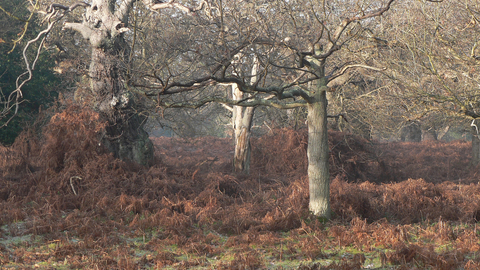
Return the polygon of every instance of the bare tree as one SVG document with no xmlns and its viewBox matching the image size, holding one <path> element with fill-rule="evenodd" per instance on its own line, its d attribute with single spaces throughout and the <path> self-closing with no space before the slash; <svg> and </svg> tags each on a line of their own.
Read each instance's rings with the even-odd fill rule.
<svg viewBox="0 0 480 270">
<path fill-rule="evenodd" d="M 475 124 L 480 115 L 480 97 L 478 93 L 480 78 L 478 71 L 478 42 L 480 34 L 480 7 L 477 1 L 466 0 L 462 1 L 446 2 L 435 5 L 428 5 L 422 2 L 414 1 L 407 1 L 397 8 L 404 13 L 390 13 L 387 18 L 390 22 L 390 29 L 398 33 L 384 48 L 386 57 L 378 59 L 390 68 L 383 73 L 395 84 L 391 91 L 398 97 L 397 102 L 402 103 L 411 119 L 421 119 L 427 116 L 438 115 L 456 122 L 463 118 L 464 124 L 472 125 L 473 130 L 473 163 L 477 165 L 480 161 L 480 142 Z"/>
<path fill-rule="evenodd" d="M 54 4 L 48 8 L 47 20 L 56 19 L 78 8 L 84 9 L 82 22 L 66 22 L 63 28 L 77 31 L 91 44 L 92 51 L 89 75 L 95 99 L 95 106 L 110 123 L 103 143 L 118 157 L 135 160 L 140 163 L 148 163 L 152 152 L 151 144 L 142 128 L 144 119 L 136 111 L 137 96 L 131 91 L 139 92 L 157 101 L 159 108 L 186 107 L 197 108 L 211 102 L 244 107 L 269 106 L 284 109 L 306 107 L 308 112 L 308 169 L 310 196 L 310 210 L 317 216 L 330 217 L 327 125 L 327 93 L 335 91 L 334 81 L 353 69 L 361 68 L 379 71 L 378 67 L 341 55 L 340 51 L 348 51 L 350 44 L 357 41 L 375 21 L 390 9 L 394 0 L 350 1 L 320 1 L 316 2 L 303 0 L 281 1 L 203 1 L 193 8 L 174 0 L 163 2 L 142 1 L 144 5 L 153 10 L 165 10 L 150 16 L 149 21 L 162 23 L 162 27 L 157 27 L 159 39 L 154 40 L 151 46 L 157 46 L 156 54 L 162 54 L 161 61 L 151 63 L 149 69 L 138 74 L 133 70 L 138 67 L 129 62 L 132 55 L 137 54 L 126 42 L 125 36 L 128 32 L 128 19 L 135 0 L 128 0 L 117 3 L 113 0 L 93 0 L 91 4 L 82 2 L 69 6 Z M 244 95 L 241 100 L 232 99 L 222 91 L 208 91 L 216 84 L 234 84 Z M 255 55 L 251 58 L 258 62 L 258 69 L 252 77 L 252 64 L 234 59 L 238 55 Z"/>
<path fill-rule="evenodd" d="M 115 156 L 124 160 L 131 160 L 147 165 L 153 158 L 153 146 L 146 132 L 142 129 L 146 119 L 141 113 L 139 96 L 128 89 L 129 75 L 129 61 L 131 57 L 131 49 L 125 38 L 125 33 L 129 31 L 129 18 L 130 12 L 136 0 L 127 0 L 118 2 L 114 0 L 92 0 L 91 3 L 79 2 L 69 5 L 64 5 L 57 3 L 52 4 L 47 8 L 45 19 L 48 23 L 48 27 L 35 39 L 28 43 L 33 43 L 40 39 L 44 42 L 46 36 L 51 30 L 55 24 L 68 14 L 75 15 L 74 10 L 79 9 L 85 10 L 81 14 L 81 23 L 78 19 L 73 22 L 64 22 L 63 29 L 71 29 L 79 33 L 89 42 L 91 49 L 91 56 L 88 76 L 90 80 L 90 85 L 94 98 L 94 107 L 108 123 L 102 142 Z M 196 8 L 190 8 L 173 0 L 166 2 L 158 2 L 146 0 L 141 2 L 151 10 L 159 10 L 173 8 L 187 14 L 193 14 L 203 8 L 207 2 L 201 2 Z M 29 78 L 31 78 L 35 62 L 30 66 L 30 62 L 26 60 Z M 22 83 L 19 83 L 15 92 L 18 100 L 21 95 Z M 43 47 L 38 46 L 38 52 Z"/>
<path fill-rule="evenodd" d="M 233 161 L 234 171 L 248 174 L 250 169 L 251 146 L 250 142 L 252 123 L 253 125 L 253 118 L 256 106 L 247 107 L 236 105 L 229 107 L 226 105 L 232 112 L 233 136 L 235 147 L 235 149 Z M 235 82 L 231 84 L 232 99 L 236 101 L 241 101 L 249 98 L 252 94 L 244 93 Z M 255 84 L 257 79 L 257 73 L 259 69 L 259 62 L 255 55 L 253 55 L 250 84 Z M 240 53 L 236 55 L 236 59 L 231 63 L 235 65 L 238 64 L 241 66 L 241 62 L 245 60 L 242 54 Z"/>
<path fill-rule="evenodd" d="M 355 39 L 362 23 L 373 23 L 375 18 L 385 13 L 394 1 L 354 2 L 350 5 L 322 1 L 318 3 L 297 0 L 288 2 L 280 1 L 260 1 L 256 3 L 236 2 L 227 6 L 218 1 L 214 7 L 217 15 L 206 32 L 215 34 L 214 41 L 210 40 L 208 44 L 219 44 L 215 56 L 209 55 L 213 61 L 203 69 L 202 75 L 187 83 L 177 81 L 163 84 L 161 91 L 156 92 L 160 107 L 189 107 L 196 108 L 211 102 L 217 102 L 230 105 L 250 107 L 261 106 L 269 106 L 286 109 L 306 106 L 308 110 L 308 170 L 310 194 L 310 210 L 317 216 L 330 218 L 327 124 L 327 102 L 326 93 L 335 89 L 328 84 L 352 68 L 380 69 L 371 66 L 339 60 L 332 63 L 328 61 Z M 239 90 L 247 94 L 242 100 L 235 100 L 219 94 L 182 101 L 176 100 L 174 96 L 179 93 L 199 91 L 211 83 L 236 84 Z M 240 72 L 248 70 L 234 56 L 240 53 L 244 54 L 248 51 L 255 54 L 260 64 L 257 78 L 252 83 L 250 72 Z"/>
</svg>

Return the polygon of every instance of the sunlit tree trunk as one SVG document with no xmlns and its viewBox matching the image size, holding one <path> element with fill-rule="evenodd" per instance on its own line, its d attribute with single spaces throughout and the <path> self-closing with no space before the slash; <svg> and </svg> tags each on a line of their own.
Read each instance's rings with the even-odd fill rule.
<svg viewBox="0 0 480 270">
<path fill-rule="evenodd" d="M 325 76 L 325 62 L 313 58 L 309 60 L 309 69 L 317 75 L 320 79 L 314 81 L 310 90 L 311 92 L 307 107 L 308 111 L 307 119 L 308 125 L 308 146 L 307 150 L 308 164 L 309 192 L 309 210 L 316 216 L 329 219 L 331 215 L 330 205 L 329 158 L 328 135 L 327 130 L 327 108 L 328 102 L 326 96 L 327 88 L 327 80 Z M 320 54 L 320 50 L 315 52 Z"/>
<path fill-rule="evenodd" d="M 251 129 L 254 112 L 255 107 L 250 107 L 234 106 L 233 111 L 234 135 L 235 145 L 234 162 L 234 168 L 235 172 L 242 172 L 248 174 L 250 169 L 251 145 L 250 146 Z M 243 99 L 244 94 L 240 91 L 236 85 L 232 86 L 233 97 L 235 100 L 239 100 Z"/>
<path fill-rule="evenodd" d="M 312 97 L 312 99 L 308 104 L 308 114 L 307 118 L 308 124 L 308 151 L 307 149 L 308 163 L 309 191 L 310 197 L 309 209 L 314 215 L 323 217 L 330 218 L 330 206 L 329 163 L 328 161 L 329 155 L 327 125 L 327 101 L 326 97 L 325 84 L 322 85 L 322 81 L 316 81 L 314 86 L 315 92 Z"/>
<path fill-rule="evenodd" d="M 251 148 L 250 140 L 251 136 L 251 130 L 255 108 L 256 107 L 251 107 L 233 106 L 233 113 L 234 135 L 235 144 L 234 167 L 235 172 L 241 172 L 249 175 L 250 168 Z M 232 87 L 233 100 L 241 100 L 245 98 L 245 94 L 240 90 L 235 83 Z M 258 69 L 258 61 L 256 57 L 252 69 L 251 85 L 256 83 L 256 77 Z"/>
</svg>

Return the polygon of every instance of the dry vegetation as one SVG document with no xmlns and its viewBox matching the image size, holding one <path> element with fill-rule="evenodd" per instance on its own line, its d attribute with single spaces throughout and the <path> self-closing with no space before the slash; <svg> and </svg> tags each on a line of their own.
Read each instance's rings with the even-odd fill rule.
<svg viewBox="0 0 480 270">
<path fill-rule="evenodd" d="M 103 151 L 96 138 L 103 126 L 95 112 L 72 106 L 63 112 L 55 115 L 40 137 L 28 131 L 10 148 L 0 147 L 0 266 L 21 268 L 70 269 L 187 269 L 191 268 L 218 269 L 369 269 L 479 269 L 480 263 L 477 223 L 480 219 L 480 191 L 477 174 L 478 168 L 469 167 L 469 142 L 458 141 L 450 143 L 436 142 L 414 143 L 371 143 L 351 135 L 330 132 L 332 185 L 331 196 L 334 218 L 330 221 L 319 220 L 308 214 L 308 182 L 306 176 L 306 131 L 278 130 L 273 134 L 254 139 L 251 176 L 236 175 L 231 172 L 233 151 L 231 140 L 215 138 L 180 139 L 176 138 L 153 138 L 156 149 L 156 165 L 146 168 L 119 161 Z"/>
</svg>

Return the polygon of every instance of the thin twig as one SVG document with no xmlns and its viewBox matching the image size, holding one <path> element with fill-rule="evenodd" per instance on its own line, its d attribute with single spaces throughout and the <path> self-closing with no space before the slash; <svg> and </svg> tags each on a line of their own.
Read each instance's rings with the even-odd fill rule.
<svg viewBox="0 0 480 270">
<path fill-rule="evenodd" d="M 78 176 L 74 176 L 70 177 L 70 184 L 73 192 L 77 197 L 78 195 L 78 194 L 75 189 L 73 183 L 73 179 L 77 179 L 82 180 L 82 178 Z"/>
</svg>

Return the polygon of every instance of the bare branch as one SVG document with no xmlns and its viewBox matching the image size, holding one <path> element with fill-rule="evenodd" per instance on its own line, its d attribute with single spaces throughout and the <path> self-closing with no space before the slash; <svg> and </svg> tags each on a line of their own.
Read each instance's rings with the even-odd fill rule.
<svg viewBox="0 0 480 270">
<path fill-rule="evenodd" d="M 294 102 L 286 103 L 281 103 L 277 100 L 265 99 L 250 99 L 250 98 L 239 100 L 234 100 L 226 98 L 218 97 L 208 97 L 201 100 L 182 102 L 168 102 L 161 100 L 159 100 L 158 106 L 165 108 L 191 108 L 196 109 L 205 105 L 213 102 L 227 105 L 248 107 L 265 106 L 273 107 L 281 109 L 291 109 L 299 107 L 306 107 L 306 102 L 302 100 Z"/>
<path fill-rule="evenodd" d="M 233 83 L 237 84 L 239 88 L 242 92 L 251 93 L 259 92 L 262 93 L 274 93 L 279 100 L 288 98 L 301 97 L 305 99 L 305 100 L 309 100 L 309 96 L 308 93 L 301 89 L 297 88 L 286 91 L 287 87 L 290 87 L 290 85 L 278 86 L 260 87 L 257 85 L 251 85 L 247 84 L 242 80 L 236 77 L 230 76 L 231 77 L 221 78 L 211 77 L 212 80 L 218 83 Z"/>
<path fill-rule="evenodd" d="M 327 115 L 327 118 L 333 118 L 337 120 L 340 118 L 344 119 L 347 123 L 348 121 L 348 119 L 347 119 L 345 114 L 341 113 L 340 114 L 334 115 Z"/>
<path fill-rule="evenodd" d="M 8 12 L 0 6 L 0 9 L 6 13 L 9 16 L 21 21 L 23 21 L 26 23 L 25 24 L 22 31 L 19 35 L 19 38 L 13 40 L 13 44 L 12 49 L 7 53 L 12 53 L 15 48 L 17 44 L 18 43 L 24 38 L 28 28 L 30 22 L 35 12 L 39 7 L 39 1 L 37 0 L 35 4 L 36 5 L 33 5 L 34 10 L 32 11 L 31 12 L 27 20 L 25 20 L 25 21 L 19 18 Z"/>
<path fill-rule="evenodd" d="M 317 59 L 325 59 L 329 57 L 334 52 L 340 49 L 342 47 L 338 43 L 343 33 L 348 26 L 353 22 L 361 21 L 366 19 L 380 16 L 390 9 L 391 5 L 395 0 L 389 0 L 384 7 L 378 9 L 369 13 L 358 16 L 353 17 L 344 19 L 337 27 L 335 31 L 331 37 L 328 31 L 329 43 L 325 49 L 325 53 L 316 56 L 313 52 L 305 53 L 305 55 L 309 55 Z"/>
<path fill-rule="evenodd" d="M 228 110 L 228 111 L 233 112 L 233 107 L 226 104 L 221 104 L 222 106 L 223 107 Z"/>
<path fill-rule="evenodd" d="M 16 88 L 8 97 L 3 103 L 5 104 L 2 113 L 0 114 L 1 118 L 5 117 L 14 109 L 15 109 L 13 113 L 8 120 L 3 123 L 0 127 L 1 128 L 8 125 L 10 122 L 16 115 L 18 113 L 19 105 L 23 96 L 21 88 L 28 82 L 33 78 L 33 71 L 38 60 L 46 38 L 52 29 L 54 25 L 70 11 L 70 7 L 65 9 L 65 6 L 57 5 L 52 5 L 47 9 L 49 13 L 43 21 L 48 21 L 47 28 L 43 30 L 32 40 L 28 41 L 23 51 L 23 57 L 26 65 L 27 71 L 19 75 L 16 80 Z M 27 56 L 27 51 L 32 44 L 36 43 L 36 42 L 41 39 L 41 41 L 37 49 L 35 57 L 31 63 Z M 81 2 L 80 4 L 75 4 L 71 6 L 72 10 L 77 7 L 82 6 Z M 58 8 L 67 11 L 60 14 Z M 29 76 L 25 79 L 21 80 L 25 75 Z M 53 20 L 51 19 L 56 18 Z"/>
<path fill-rule="evenodd" d="M 84 39 L 88 39 L 92 36 L 93 30 L 81 23 L 67 23 L 69 22 L 65 23 L 63 28 L 66 29 L 70 29 L 74 30 L 78 32 L 82 35 Z"/>
<path fill-rule="evenodd" d="M 175 82 L 170 84 L 166 87 L 163 87 L 161 92 L 158 94 L 172 94 L 189 91 L 197 89 L 208 85 L 211 84 L 212 77 L 211 76 L 207 76 L 205 77 L 199 78 L 186 82 Z"/>
<path fill-rule="evenodd" d="M 181 10 L 190 15 L 194 14 L 194 13 L 203 9 L 209 3 L 205 0 L 201 1 L 199 5 L 197 7 L 191 8 L 179 3 L 175 0 L 171 0 L 165 3 L 152 3 L 152 1 L 145 0 L 144 3 L 147 2 L 146 6 L 153 10 L 157 10 L 169 8 L 177 8 Z"/>
<path fill-rule="evenodd" d="M 348 65 L 344 66 L 340 72 L 328 78 L 328 80 L 329 82 L 343 75 L 348 69 L 353 68 L 361 68 L 368 69 L 376 71 L 383 71 L 387 69 L 385 67 L 381 68 L 374 67 L 366 65 L 360 64 L 351 64 L 353 65 Z"/>
<path fill-rule="evenodd" d="M 77 8 L 78 7 L 82 6 L 83 7 L 90 7 L 90 4 L 85 2 L 78 2 L 68 6 L 67 6 L 59 4 L 52 4 L 47 8 L 46 12 L 48 13 L 52 13 L 54 10 L 59 9 L 70 12 Z"/>
</svg>

